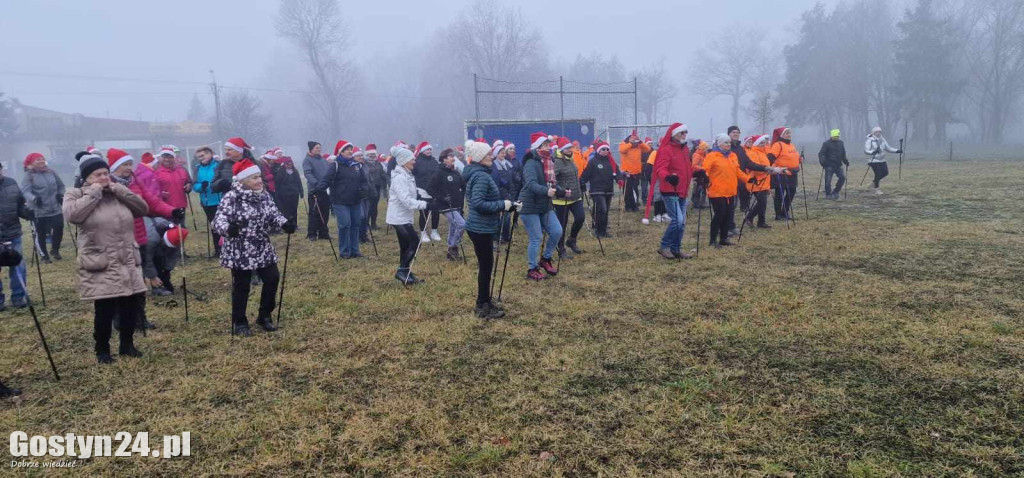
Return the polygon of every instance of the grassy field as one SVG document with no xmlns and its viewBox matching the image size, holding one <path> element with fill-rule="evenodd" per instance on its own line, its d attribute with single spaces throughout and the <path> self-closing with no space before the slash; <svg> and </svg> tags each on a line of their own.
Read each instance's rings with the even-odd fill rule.
<svg viewBox="0 0 1024 478">
<path fill-rule="evenodd" d="M 605 244 L 606 258 L 589 235 L 580 240 L 587 254 L 563 263 L 559 278 L 532 285 L 525 281 L 525 235 L 520 227 L 505 289 L 507 318 L 484 324 L 472 315 L 476 270 L 471 250 L 469 265 L 442 263 L 443 249 L 424 246 L 416 267 L 427 283 L 407 290 L 391 278 L 397 261 L 397 239 L 377 233 L 381 256 L 335 264 L 327 243 L 293 238 L 282 331 L 242 340 L 229 336 L 229 274 L 212 262 L 196 258 L 186 267 L 190 288 L 209 297 L 206 302 L 190 299 L 191 323 L 185 324 L 181 298 L 151 300 L 147 311 L 159 328 L 137 343 L 147 356 L 100 367 L 92 354 L 92 305 L 77 300 L 72 260 L 44 266 L 48 305 L 38 310 L 64 380 L 54 382 L 27 310 L 0 314 L 0 377 L 26 390 L 21 400 L 0 403 L 0 429 L 37 435 L 192 432 L 192 458 L 98 458 L 82 462 L 75 474 L 258 475 L 572 476 L 707 475 L 732 476 L 863 476 L 1024 475 L 1024 211 L 1024 163 L 981 160 L 950 162 L 915 161 L 905 166 L 903 184 L 897 184 L 895 166 L 881 198 L 858 186 L 864 164 L 854 167 L 847 202 L 813 201 L 819 168 L 808 167 L 809 222 L 799 201 L 797 227 L 745 233 L 740 248 L 702 249 L 699 260 L 669 263 L 654 253 L 664 225 L 644 226 L 630 213 Z M 685 245 L 695 244 L 697 215 L 691 212 Z M 191 255 L 206 251 L 204 234 L 192 235 Z M 709 216 L 704 213 L 702 239 L 706 241 Z"/>
</svg>

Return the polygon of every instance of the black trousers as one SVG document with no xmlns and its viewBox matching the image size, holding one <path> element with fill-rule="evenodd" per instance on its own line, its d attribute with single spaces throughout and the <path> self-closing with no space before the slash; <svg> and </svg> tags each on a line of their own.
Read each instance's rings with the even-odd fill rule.
<svg viewBox="0 0 1024 478">
<path fill-rule="evenodd" d="M 364 216 L 364 223 L 372 227 L 377 227 L 378 211 L 379 203 L 381 196 L 377 195 L 378 196 L 370 196 L 366 201 L 366 213 Z"/>
<path fill-rule="evenodd" d="M 60 248 L 62 240 L 64 228 L 64 218 L 62 214 L 52 216 L 36 218 L 37 234 L 37 238 L 39 249 L 44 255 L 48 255 L 48 251 L 46 245 L 46 239 L 49 238 L 51 243 L 51 252 L 58 252 Z"/>
<path fill-rule="evenodd" d="M 237 324 L 248 324 L 247 313 L 248 298 L 251 288 L 251 283 L 254 272 L 263 282 L 260 298 L 258 317 L 269 318 L 276 305 L 276 295 L 280 278 L 278 267 L 276 263 L 257 270 L 246 270 L 232 269 L 232 323 Z"/>
<path fill-rule="evenodd" d="M 742 181 L 738 181 L 738 189 L 739 207 L 742 211 L 746 211 L 749 209 L 751 197 L 751 193 L 746 189 L 746 184 Z"/>
<path fill-rule="evenodd" d="M 494 263 L 494 249 L 493 234 L 481 234 L 470 231 L 466 231 L 473 245 L 474 251 L 477 257 L 478 263 L 478 289 L 477 293 L 476 304 L 479 305 L 490 302 L 491 293 L 490 286 Z"/>
<path fill-rule="evenodd" d="M 654 201 L 653 214 L 655 216 L 666 214 L 668 213 L 663 200 Z"/>
<path fill-rule="evenodd" d="M 778 217 L 788 216 L 791 211 L 792 203 L 797 191 L 797 185 L 798 177 L 796 172 L 790 175 L 773 175 L 771 178 L 773 188 L 775 192 L 774 203 L 775 215 Z"/>
<path fill-rule="evenodd" d="M 887 163 L 885 162 L 878 163 L 868 163 L 874 173 L 874 177 L 872 183 L 875 188 L 878 188 L 881 180 L 888 176 L 889 173 Z"/>
<path fill-rule="evenodd" d="M 759 192 L 750 193 L 753 201 L 745 216 L 745 221 L 752 221 L 756 216 L 758 225 L 766 225 L 766 209 L 769 191 L 759 191 Z"/>
<path fill-rule="evenodd" d="M 628 211 L 638 211 L 639 197 L 640 175 L 631 175 L 626 179 L 624 192 L 625 208 Z"/>
<path fill-rule="evenodd" d="M 728 226 L 729 230 L 733 230 L 737 228 L 735 221 L 736 214 L 736 210 L 739 203 L 738 196 L 733 196 L 731 202 L 732 216 L 730 222 Z M 743 188 L 742 184 L 739 188 Z"/>
<path fill-rule="evenodd" d="M 165 255 L 161 253 L 157 253 L 153 255 L 153 264 L 157 272 L 157 276 L 163 284 L 163 287 L 170 292 L 174 292 L 175 288 L 173 283 L 171 275 L 173 268 L 169 266 L 168 262 Z M 158 245 L 158 252 L 161 248 Z"/>
<path fill-rule="evenodd" d="M 276 202 L 281 213 L 288 219 L 293 221 L 297 221 L 298 207 L 300 198 L 299 195 L 293 194 L 284 194 L 278 193 L 276 196 Z"/>
<path fill-rule="evenodd" d="M 220 240 L 221 236 L 212 230 L 212 223 L 216 215 L 219 206 L 213 205 L 215 206 L 201 206 L 204 212 L 207 220 L 207 226 L 212 238 L 213 245 L 218 256 L 221 249 Z"/>
<path fill-rule="evenodd" d="M 586 212 L 582 200 L 580 200 L 568 205 L 554 205 L 555 211 L 563 231 L 569 231 L 569 234 L 563 233 L 558 244 L 558 249 L 563 250 L 567 236 L 574 242 L 577 238 L 579 233 L 585 224 L 586 218 Z M 566 228 L 570 212 L 573 217 L 573 222 L 571 230 Z"/>
<path fill-rule="evenodd" d="M 140 322 L 145 302 L 145 293 L 128 296 L 94 300 L 94 330 L 95 350 L 96 354 L 110 354 L 109 342 L 112 332 L 114 319 L 118 318 L 120 340 L 122 344 L 131 343 L 131 338 L 138 323 Z"/>
<path fill-rule="evenodd" d="M 710 243 L 715 244 L 720 237 L 720 241 L 726 241 L 728 237 L 729 225 L 733 220 L 735 198 L 731 197 L 724 197 L 720 198 L 709 198 L 713 213 L 710 232 Z"/>
<path fill-rule="evenodd" d="M 429 210 L 430 218 L 431 230 L 436 230 L 439 225 L 439 220 L 440 214 L 436 207 Z M 426 224 L 426 218 L 428 211 L 426 210 L 421 210 L 419 217 L 419 226 L 421 231 L 423 231 Z"/>
<path fill-rule="evenodd" d="M 326 192 L 308 194 L 308 217 L 307 238 L 312 239 L 325 239 L 329 238 L 329 232 L 328 225 L 331 213 L 331 205 L 329 197 Z"/>
<path fill-rule="evenodd" d="M 593 194 L 591 196 L 593 203 L 595 219 L 595 232 L 602 235 L 607 233 L 609 210 L 611 195 Z"/>
<path fill-rule="evenodd" d="M 416 231 L 411 224 L 405 224 L 401 225 L 392 225 L 396 233 L 400 248 L 400 269 L 408 269 L 415 256 L 419 242 L 419 237 Z"/>
</svg>

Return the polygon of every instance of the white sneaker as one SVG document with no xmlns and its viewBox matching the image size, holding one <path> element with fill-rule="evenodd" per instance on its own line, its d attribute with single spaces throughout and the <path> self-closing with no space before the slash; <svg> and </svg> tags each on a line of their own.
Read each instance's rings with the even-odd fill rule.
<svg viewBox="0 0 1024 478">
<path fill-rule="evenodd" d="M 663 214 L 662 216 L 662 220 L 661 222 L 667 223 L 671 222 L 671 218 L 667 214 Z"/>
<path fill-rule="evenodd" d="M 642 219 L 642 224 L 645 225 L 649 225 L 650 223 L 650 222 L 646 217 Z M 657 217 L 656 217 L 653 219 L 657 222 L 658 221 Z"/>
<path fill-rule="evenodd" d="M 877 195 L 882 195 L 884 194 L 881 190 L 880 188 L 875 188 L 875 190 L 874 194 Z"/>
<path fill-rule="evenodd" d="M 431 241 L 430 237 L 425 229 L 424 231 L 421 231 L 420 240 L 423 243 L 430 243 Z"/>
<path fill-rule="evenodd" d="M 441 237 L 436 229 L 433 229 L 430 233 L 430 239 L 434 241 L 441 241 Z"/>
</svg>

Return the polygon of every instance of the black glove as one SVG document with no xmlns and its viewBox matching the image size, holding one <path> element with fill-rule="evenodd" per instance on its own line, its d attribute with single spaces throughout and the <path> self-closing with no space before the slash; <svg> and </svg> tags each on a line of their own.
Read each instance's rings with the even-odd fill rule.
<svg viewBox="0 0 1024 478">
<path fill-rule="evenodd" d="M 34 221 L 35 219 L 35 215 L 34 211 L 30 210 L 27 210 L 26 218 L 25 219 L 29 221 Z"/>
<path fill-rule="evenodd" d="M 43 202 L 41 197 L 37 196 L 36 196 L 34 200 L 34 203 L 36 207 L 41 207 Z"/>
<path fill-rule="evenodd" d="M 425 211 L 433 211 L 435 204 L 435 202 L 433 198 L 429 198 L 431 199 L 425 199 L 426 205 Z"/>
<path fill-rule="evenodd" d="M 56 197 L 57 203 L 62 206 L 64 198 L 63 195 L 59 194 L 57 194 Z"/>
<path fill-rule="evenodd" d="M 757 183 L 757 179 L 753 177 L 751 177 L 748 179 L 748 183 L 752 184 L 756 184 Z"/>
<path fill-rule="evenodd" d="M 566 197 L 566 190 L 561 187 L 557 186 L 555 187 L 556 191 L 555 196 L 558 198 L 562 198 Z"/>
<path fill-rule="evenodd" d="M 903 150 L 901 149 L 900 149 L 896 151 L 896 154 L 903 154 Z"/>
<path fill-rule="evenodd" d="M 208 191 L 209 187 L 209 181 L 202 181 L 201 184 L 201 192 L 205 192 Z"/>
<path fill-rule="evenodd" d="M 185 219 L 185 208 L 178 208 L 173 210 L 171 216 L 174 221 L 179 224 L 183 223 Z"/>
<path fill-rule="evenodd" d="M 292 234 L 296 232 L 297 228 L 297 224 L 295 220 L 290 219 L 282 226 L 282 230 L 287 234 Z"/>
<path fill-rule="evenodd" d="M 850 164 L 848 160 L 844 160 L 843 163 L 847 168 Z"/>
<path fill-rule="evenodd" d="M 18 252 L 8 243 L 0 246 L 0 267 L 15 267 L 21 264 L 22 260 L 22 255 Z"/>
<path fill-rule="evenodd" d="M 675 174 L 671 174 L 667 176 L 666 177 L 666 182 L 673 186 L 674 187 L 678 186 L 679 182 L 679 176 Z"/>
<path fill-rule="evenodd" d="M 230 222 L 227 229 L 227 236 L 232 238 L 236 238 L 241 234 L 241 230 L 243 226 L 243 224 L 239 222 Z"/>
</svg>

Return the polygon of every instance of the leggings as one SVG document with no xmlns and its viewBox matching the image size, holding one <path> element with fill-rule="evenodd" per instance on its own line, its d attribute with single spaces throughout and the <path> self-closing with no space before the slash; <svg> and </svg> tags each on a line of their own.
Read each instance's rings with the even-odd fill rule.
<svg viewBox="0 0 1024 478">
<path fill-rule="evenodd" d="M 732 221 L 734 208 L 733 209 L 734 197 L 722 197 L 718 198 L 709 198 L 713 212 L 710 233 L 710 244 L 717 243 L 716 239 L 720 237 L 721 242 L 726 242 L 728 237 L 729 225 Z"/>
<path fill-rule="evenodd" d="M 408 269 L 415 256 L 417 248 L 419 244 L 419 238 L 411 223 L 401 225 L 392 225 L 396 233 L 400 248 L 400 269 Z"/>
<path fill-rule="evenodd" d="M 47 255 L 46 241 L 49 237 L 51 244 L 51 252 L 58 253 L 62 242 L 64 227 L 64 218 L 62 214 L 58 214 L 54 216 L 42 217 L 36 219 L 37 231 L 37 238 L 39 249 L 45 258 Z"/>
<path fill-rule="evenodd" d="M 94 301 L 94 328 L 95 350 L 97 354 L 110 354 L 109 340 L 112 334 L 113 322 L 114 318 L 118 317 L 120 338 L 121 344 L 131 343 L 131 338 L 142 315 L 141 311 L 145 303 L 145 293 L 135 295 L 101 299 Z"/>
<path fill-rule="evenodd" d="M 563 234 L 558 243 L 558 250 L 564 249 L 566 237 L 568 235 L 570 241 L 575 242 L 579 233 L 585 224 L 586 218 L 586 212 L 582 200 L 578 200 L 568 205 L 554 205 L 554 206 L 560 225 L 565 232 L 570 212 L 573 217 L 573 223 L 570 233 L 568 234 Z"/>
<path fill-rule="evenodd" d="M 595 228 L 597 233 L 602 235 L 607 234 L 609 210 L 611 195 L 597 194 L 592 194 L 591 197 L 593 202 L 595 221 Z"/>
<path fill-rule="evenodd" d="M 423 231 L 426 224 L 426 216 L 429 211 L 430 217 L 431 230 L 437 230 L 439 225 L 439 220 L 440 212 L 435 208 L 433 208 L 428 211 L 420 211 L 419 224 L 420 230 Z"/>
<path fill-rule="evenodd" d="M 280 277 L 278 268 L 276 263 L 254 271 L 248 270 L 232 269 L 232 320 L 234 324 L 248 324 L 247 315 L 247 306 L 251 285 L 252 278 L 255 273 L 263 282 L 261 291 L 258 315 L 259 318 L 269 318 L 276 305 L 276 295 Z"/>
<path fill-rule="evenodd" d="M 746 221 L 752 221 L 756 216 L 758 225 L 765 225 L 766 208 L 768 199 L 768 191 L 759 191 L 751 193 L 751 197 L 753 198 L 753 202 L 747 212 L 744 219 Z"/>
<path fill-rule="evenodd" d="M 491 294 L 490 285 L 494 262 L 494 251 L 493 234 L 481 234 L 470 231 L 467 233 L 473 245 L 478 261 L 478 288 L 476 302 L 477 305 L 482 305 L 491 301 Z"/>
<path fill-rule="evenodd" d="M 886 162 L 881 162 L 877 163 L 868 163 L 874 173 L 873 184 L 874 188 L 878 188 L 881 180 L 888 176 L 889 172 Z"/>
</svg>

